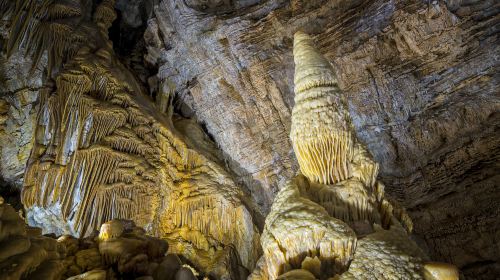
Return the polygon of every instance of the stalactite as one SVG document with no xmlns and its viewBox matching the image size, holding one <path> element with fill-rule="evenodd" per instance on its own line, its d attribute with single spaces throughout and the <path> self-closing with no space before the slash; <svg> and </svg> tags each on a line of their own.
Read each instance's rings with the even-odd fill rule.
<svg viewBox="0 0 500 280">
<path fill-rule="evenodd" d="M 105 142 L 116 150 L 128 153 L 140 155 L 146 157 L 151 156 L 160 152 L 153 148 L 149 145 L 145 143 L 132 131 L 122 128 L 117 130 L 116 130 L 114 134 L 105 138 Z"/>
<path fill-rule="evenodd" d="M 13 18 L 12 36 L 8 43 L 10 50 L 24 46 L 35 55 L 35 63 L 46 51 L 48 55 L 48 77 L 55 86 L 43 94 L 37 123 L 35 149 L 30 158 L 26 171 L 22 200 L 29 214 L 47 217 L 47 226 L 56 227 L 75 235 L 87 236 L 102 223 L 115 218 L 132 219 L 138 224 L 165 237 L 181 230 L 185 231 L 180 242 L 195 243 L 208 257 L 214 249 L 221 253 L 235 247 L 242 262 L 248 269 L 252 269 L 259 253 L 258 232 L 252 221 L 250 213 L 242 203 L 243 194 L 223 168 L 187 146 L 182 137 L 177 134 L 169 117 L 160 113 L 147 98 L 141 85 L 115 56 L 107 30 L 116 16 L 112 0 L 101 1 L 89 14 L 89 7 L 81 5 L 81 1 L 17 1 L 15 5 L 0 0 L 0 5 L 8 6 Z M 207 260 L 207 268 L 214 264 Z"/>
<path fill-rule="evenodd" d="M 76 227 L 84 234 L 88 227 L 95 228 L 99 225 L 97 222 L 91 223 L 90 219 L 96 214 L 100 214 L 104 211 L 104 207 L 109 207 L 112 205 L 94 205 L 96 194 L 100 185 L 107 181 L 110 173 L 114 171 L 120 161 L 124 160 L 123 156 L 106 148 L 95 147 L 90 149 L 78 151 L 75 157 L 73 165 L 73 170 L 66 169 L 71 175 L 66 193 L 63 194 L 62 199 L 63 209 L 70 209 L 69 207 L 78 202 L 74 200 L 74 192 L 77 192 L 79 197 L 81 197 L 81 204 L 76 213 L 75 220 Z M 79 172 L 74 172 L 74 170 L 80 170 Z"/>
<path fill-rule="evenodd" d="M 37 1 L 32 0 L 24 1 L 19 0 L 9 4 L 1 4 L 6 6 L 5 13 L 11 15 L 13 24 L 11 30 L 7 47 L 7 53 L 9 56 L 16 50 L 26 47 L 27 51 L 33 54 L 34 65 L 37 65 L 44 51 L 48 50 L 49 60 L 48 70 L 51 74 L 53 66 L 60 65 L 66 59 L 71 58 L 75 51 L 83 41 L 82 35 L 65 19 L 81 17 L 82 13 L 79 6 L 73 6 L 54 2 L 53 0 Z"/>
</svg>

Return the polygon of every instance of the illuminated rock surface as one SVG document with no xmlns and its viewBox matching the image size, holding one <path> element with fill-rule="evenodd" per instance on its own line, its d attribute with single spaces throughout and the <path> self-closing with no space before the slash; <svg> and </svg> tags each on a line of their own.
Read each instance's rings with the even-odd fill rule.
<svg viewBox="0 0 500 280">
<path fill-rule="evenodd" d="M 104 222 L 113 219 L 129 219 L 158 236 L 175 239 L 176 253 L 183 254 L 195 249 L 196 254 L 190 256 L 194 263 L 200 262 L 197 257 L 207 255 L 199 267 L 211 269 L 226 252 L 236 250 L 235 263 L 252 270 L 259 253 L 258 234 L 250 213 L 243 202 L 244 195 L 224 169 L 201 153 L 191 149 L 175 129 L 169 116 L 161 114 L 147 98 L 142 87 L 129 70 L 117 60 L 107 35 L 107 30 L 115 18 L 114 1 L 104 1 L 98 5 L 91 18 L 84 3 L 50 3 L 47 7 L 33 1 L 11 3 L 12 10 L 7 10 L 14 19 L 7 50 L 23 46 L 34 52 L 35 63 L 43 50 L 49 50 L 49 75 L 53 84 L 42 91 L 40 98 L 40 111 L 37 118 L 33 149 L 26 169 L 22 198 L 29 224 L 42 227 L 45 233 L 68 234 L 82 237 L 91 235 Z M 125 272 L 143 259 L 123 260 L 113 253 L 139 246 L 135 240 L 102 248 L 105 261 L 120 261 L 119 272 Z M 103 240 L 114 234 L 104 233 Z M 69 18 L 62 23 L 58 19 Z"/>
<path fill-rule="evenodd" d="M 155 279 L 174 279 L 177 274 L 181 274 L 181 279 L 190 273 L 183 271 L 189 267 L 181 262 L 177 256 L 171 254 L 165 255 L 169 245 L 163 240 L 145 235 L 143 229 L 135 226 L 132 222 L 114 220 L 109 222 L 121 226 L 122 234 L 105 239 L 95 236 L 83 239 L 79 239 L 69 236 L 62 236 L 57 239 L 41 235 L 41 229 L 28 227 L 18 213 L 0 197 L 0 219 L 1 223 L 0 234 L 0 279 L 119 279 L 144 276 L 151 276 Z M 101 236 L 106 232 L 101 231 Z M 107 228 L 103 224 L 103 229 Z"/>
</svg>

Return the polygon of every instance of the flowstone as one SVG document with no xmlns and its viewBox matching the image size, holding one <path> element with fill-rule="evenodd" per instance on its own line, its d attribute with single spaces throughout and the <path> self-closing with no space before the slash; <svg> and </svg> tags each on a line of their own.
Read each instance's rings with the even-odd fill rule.
<svg viewBox="0 0 500 280">
<path fill-rule="evenodd" d="M 259 235 L 248 209 L 244 204 L 244 194 L 225 170 L 205 152 L 195 151 L 175 128 L 170 115 L 161 113 L 148 98 L 143 87 L 129 70 L 117 59 L 108 36 L 108 29 L 116 17 L 113 0 L 103 0 L 94 7 L 86 1 L 22 0 L 16 1 L 0 1 L 4 15 L 13 19 L 7 49 L 8 53 L 25 46 L 36 65 L 44 51 L 48 54 L 48 70 L 46 84 L 40 96 L 40 107 L 36 124 L 34 146 L 26 168 L 22 198 L 29 224 L 43 228 L 44 233 L 69 234 L 80 237 L 90 236 L 102 223 L 115 219 L 132 220 L 152 235 L 173 239 L 173 250 L 180 255 L 185 254 L 206 273 L 217 265 L 217 261 L 230 256 L 238 266 L 252 269 L 259 254 Z M 102 240 L 115 236 L 112 226 L 110 234 L 103 232 Z"/>
</svg>

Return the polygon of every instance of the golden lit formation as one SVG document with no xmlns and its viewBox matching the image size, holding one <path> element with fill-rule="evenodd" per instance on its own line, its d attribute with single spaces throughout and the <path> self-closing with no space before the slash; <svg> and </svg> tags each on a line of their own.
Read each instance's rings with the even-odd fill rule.
<svg viewBox="0 0 500 280">
<path fill-rule="evenodd" d="M 218 269 L 218 262 L 237 252 L 236 262 L 247 269 L 252 269 L 259 254 L 259 235 L 249 211 L 241 201 L 243 194 L 223 168 L 186 144 L 181 134 L 176 131 L 169 117 L 160 113 L 148 99 L 143 88 L 130 71 L 116 59 L 107 30 L 115 18 L 114 1 L 104 0 L 97 6 L 92 17 L 87 17 L 87 8 L 78 1 L 61 2 L 45 1 L 42 5 L 36 1 L 17 1 L 9 10 L 15 20 L 9 44 L 11 48 L 25 46 L 38 54 L 40 46 L 49 52 L 49 74 L 55 83 L 46 87 L 42 94 L 34 145 L 25 175 L 22 201 L 27 210 L 27 218 L 31 224 L 42 227 L 45 231 L 82 237 L 89 236 L 103 224 L 100 239 L 107 240 L 115 235 L 116 226 L 105 222 L 115 219 L 130 219 L 152 234 L 171 240 L 172 252 L 185 255 L 206 272 Z"/>
</svg>

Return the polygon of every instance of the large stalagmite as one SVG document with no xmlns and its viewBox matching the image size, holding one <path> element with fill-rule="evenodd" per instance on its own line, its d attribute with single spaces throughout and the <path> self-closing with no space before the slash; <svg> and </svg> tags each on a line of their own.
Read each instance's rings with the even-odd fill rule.
<svg viewBox="0 0 500 280">
<path fill-rule="evenodd" d="M 458 274 L 454 266 L 427 264 L 428 258 L 410 238 L 408 234 L 412 229 L 411 221 L 403 209 L 384 198 L 384 185 L 377 180 L 378 166 L 363 146 L 355 137 L 345 98 L 338 87 L 334 71 L 328 61 L 317 51 L 311 38 L 303 32 L 297 32 L 294 39 L 295 75 L 295 105 L 292 115 L 291 137 L 303 176 L 299 175 L 281 189 L 267 218 L 261 241 L 264 254 L 250 279 L 329 279 L 408 279 L 458 279 Z"/>
<path fill-rule="evenodd" d="M 219 260 L 229 254 L 234 255 L 233 248 L 237 253 L 235 263 L 252 270 L 259 251 L 257 231 L 249 211 L 243 203 L 243 194 L 229 174 L 207 155 L 188 147 L 183 137 L 175 129 L 169 116 L 161 114 L 148 99 L 143 88 L 130 71 L 116 59 L 107 31 L 116 17 L 113 0 L 103 0 L 93 11 L 86 1 L 32 1 L 1 2 L 13 20 L 13 26 L 8 46 L 9 51 L 24 46 L 34 55 L 36 63 L 45 50 L 49 54 L 49 77 L 46 88 L 42 93 L 33 150 L 26 169 L 22 199 L 29 223 L 43 228 L 45 232 L 86 236 L 97 230 L 102 223 L 114 219 L 131 219 L 151 233 L 175 240 L 174 250 L 179 254 L 197 252 L 194 256 L 189 256 L 195 264 L 208 271 L 215 268 Z"/>
</svg>

